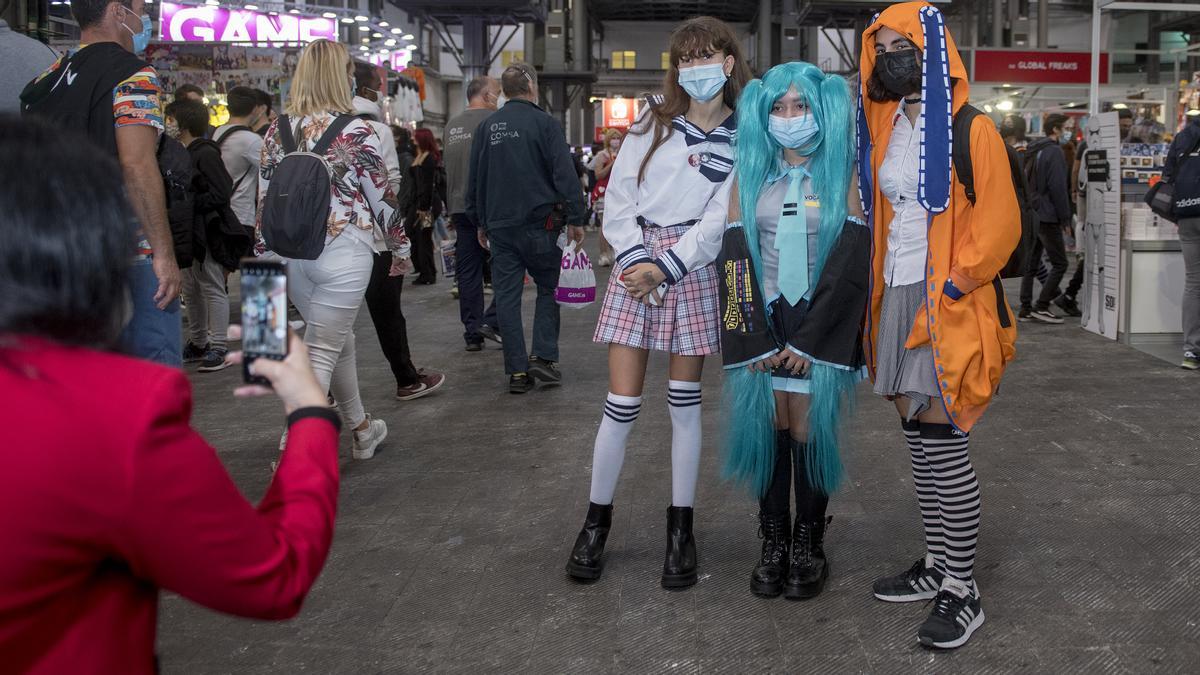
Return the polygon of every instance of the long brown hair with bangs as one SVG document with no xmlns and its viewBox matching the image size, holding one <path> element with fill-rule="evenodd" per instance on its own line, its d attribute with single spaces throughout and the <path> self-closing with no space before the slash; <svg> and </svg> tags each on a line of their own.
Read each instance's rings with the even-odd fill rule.
<svg viewBox="0 0 1200 675">
<path fill-rule="evenodd" d="M 742 88 L 751 78 L 751 72 L 743 60 L 739 40 L 730 26 L 721 20 L 706 15 L 686 20 L 671 32 L 669 43 L 670 64 L 663 82 L 664 102 L 652 108 L 639 125 L 635 125 L 629 132 L 639 135 L 647 133 L 653 128 L 654 140 L 639 168 L 638 183 L 642 182 L 649 162 L 657 150 L 674 132 L 672 125 L 673 118 L 686 113 L 692 100 L 678 82 L 680 60 L 685 57 L 703 57 L 713 54 L 721 53 L 734 58 L 734 65 L 722 91 L 723 103 L 733 110 Z"/>
</svg>

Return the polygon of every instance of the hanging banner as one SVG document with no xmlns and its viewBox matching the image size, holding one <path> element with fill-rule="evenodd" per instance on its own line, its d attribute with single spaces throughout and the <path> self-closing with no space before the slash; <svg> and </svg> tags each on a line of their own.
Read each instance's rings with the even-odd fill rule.
<svg viewBox="0 0 1200 675">
<path fill-rule="evenodd" d="M 317 39 L 338 40 L 337 21 L 329 18 L 288 14 L 273 15 L 249 10 L 233 10 L 212 6 L 194 6 L 163 2 L 161 8 L 159 36 L 161 40 L 175 42 L 225 42 L 269 45 L 306 43 Z"/>
<path fill-rule="evenodd" d="M 1047 84 L 1090 84 L 1091 56 L 1089 52 L 1038 51 L 1016 51 L 979 49 L 975 51 L 972 82 L 1030 83 Z M 1100 84 L 1108 83 L 1108 54 L 1102 52 L 1100 63 Z"/>
<path fill-rule="evenodd" d="M 1120 199 L 1121 179 L 1119 163 L 1120 153 L 1120 134 L 1118 112 L 1090 115 L 1085 137 L 1088 146 L 1082 162 L 1087 177 L 1086 196 L 1087 208 L 1085 225 L 1081 235 L 1084 252 L 1084 285 L 1078 297 L 1083 316 L 1081 322 L 1085 329 L 1113 340 L 1117 339 L 1121 274 L 1120 232 L 1121 206 Z"/>
<path fill-rule="evenodd" d="M 604 98 L 602 108 L 602 126 L 606 128 L 614 128 L 626 130 L 631 126 L 638 113 L 638 99 L 632 98 Z"/>
</svg>

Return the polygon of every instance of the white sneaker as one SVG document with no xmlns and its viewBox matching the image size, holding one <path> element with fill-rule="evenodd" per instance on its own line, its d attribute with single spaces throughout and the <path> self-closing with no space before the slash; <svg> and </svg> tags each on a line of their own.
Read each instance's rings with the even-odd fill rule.
<svg viewBox="0 0 1200 675">
<path fill-rule="evenodd" d="M 373 457 L 377 448 L 387 436 L 387 424 L 382 420 L 374 419 L 368 413 L 367 418 L 368 426 L 364 431 L 354 431 L 353 438 L 352 457 L 357 460 L 365 460 Z"/>
<path fill-rule="evenodd" d="M 614 260 L 612 254 L 606 252 L 601 254 L 598 260 L 599 266 L 604 267 L 609 267 L 613 264 Z"/>
</svg>

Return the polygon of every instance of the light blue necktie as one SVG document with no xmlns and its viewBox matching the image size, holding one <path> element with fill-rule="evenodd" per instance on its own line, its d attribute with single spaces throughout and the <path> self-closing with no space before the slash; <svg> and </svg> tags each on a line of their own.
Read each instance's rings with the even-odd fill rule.
<svg viewBox="0 0 1200 675">
<path fill-rule="evenodd" d="M 779 254 L 779 275 L 778 284 L 780 292 L 789 303 L 794 305 L 802 299 L 809 289 L 809 270 L 808 231 L 802 187 L 807 173 L 803 167 L 791 167 L 788 172 L 790 182 L 785 196 L 775 237 L 774 245 Z"/>
</svg>

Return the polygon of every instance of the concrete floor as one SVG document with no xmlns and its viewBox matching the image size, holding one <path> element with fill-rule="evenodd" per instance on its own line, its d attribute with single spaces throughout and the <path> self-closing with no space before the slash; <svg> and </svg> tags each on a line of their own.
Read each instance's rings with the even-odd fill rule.
<svg viewBox="0 0 1200 675">
<path fill-rule="evenodd" d="M 988 620 L 969 645 L 957 652 L 933 654 L 918 647 L 914 634 L 927 608 L 876 602 L 869 592 L 873 578 L 905 569 L 923 550 L 907 456 L 892 407 L 864 391 L 846 443 L 850 485 L 832 501 L 834 520 L 827 542 L 833 573 L 825 595 L 806 603 L 758 599 L 748 591 L 748 576 L 758 554 L 756 503 L 718 478 L 720 369 L 713 363 L 705 375 L 706 446 L 696 518 L 702 577 L 692 590 L 670 593 L 658 587 L 670 484 L 664 358 L 652 358 L 645 408 L 635 428 L 617 497 L 605 578 L 588 587 L 569 581 L 562 568 L 586 508 L 592 444 L 606 390 L 605 349 L 589 341 L 599 306 L 562 314 L 563 386 L 515 397 L 506 393 L 499 350 L 463 353 L 456 305 L 444 283 L 404 291 L 416 365 L 446 371 L 446 387 L 430 397 L 404 404 L 391 398 L 394 386 L 364 309 L 358 332 L 362 392 L 369 411 L 389 422 L 391 435 L 374 460 L 351 463 L 346 440 L 337 535 L 329 560 L 299 619 L 275 625 L 224 617 L 171 595 L 163 597 L 159 652 L 165 673 L 337 673 L 526 672 L 1114 673 L 1195 672 L 1200 654 L 1200 376 L 1070 326 L 1022 325 L 1018 360 L 1010 369 L 1000 396 L 973 437 L 973 457 L 983 485 L 984 515 L 977 572 Z M 229 394 L 240 373 L 195 374 L 197 427 L 211 440 L 247 497 L 257 500 L 266 487 L 282 420 L 274 400 L 236 401 Z"/>
</svg>

